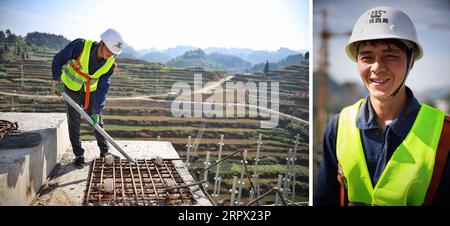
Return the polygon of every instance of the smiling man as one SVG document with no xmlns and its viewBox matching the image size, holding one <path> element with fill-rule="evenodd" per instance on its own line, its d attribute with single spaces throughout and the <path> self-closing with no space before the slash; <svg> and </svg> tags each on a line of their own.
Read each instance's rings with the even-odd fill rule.
<svg viewBox="0 0 450 226">
<path fill-rule="evenodd" d="M 84 107 L 84 109 L 91 117 L 93 121 L 103 128 L 103 123 L 101 115 L 102 108 L 106 102 L 106 97 L 108 93 L 110 82 L 110 78 L 114 72 L 115 64 L 115 56 L 120 54 L 124 42 L 120 34 L 115 29 L 107 29 L 101 36 L 101 41 L 97 42 L 85 39 L 76 39 L 70 43 L 58 53 L 54 57 L 52 64 L 52 71 L 53 77 L 52 90 L 58 95 L 63 91 L 67 93 L 75 102 Z M 84 157 L 84 150 L 82 147 L 80 137 L 80 114 L 74 109 L 70 105 L 66 104 L 70 140 L 75 157 L 74 164 L 77 166 L 83 166 L 85 162 Z M 95 135 L 100 151 L 100 156 L 103 157 L 108 154 L 109 147 L 104 137 L 95 130 Z"/>
<path fill-rule="evenodd" d="M 346 108 L 330 120 L 324 133 L 324 149 L 314 201 L 314 205 L 394 205 L 398 206 L 415 205 L 450 205 L 450 164 L 448 160 L 448 154 L 450 147 L 450 120 L 442 111 L 418 102 L 410 88 L 404 85 L 409 73 L 415 62 L 423 57 L 423 50 L 417 38 L 415 27 L 410 18 L 402 11 L 389 7 L 381 6 L 370 9 L 362 14 L 356 23 L 346 49 L 348 57 L 357 63 L 357 69 L 364 85 L 369 92 L 369 96 Z"/>
</svg>

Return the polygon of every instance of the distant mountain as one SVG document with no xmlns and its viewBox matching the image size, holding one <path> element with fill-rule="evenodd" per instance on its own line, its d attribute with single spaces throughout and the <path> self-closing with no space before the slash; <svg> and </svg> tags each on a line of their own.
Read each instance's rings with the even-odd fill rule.
<svg viewBox="0 0 450 226">
<path fill-rule="evenodd" d="M 175 67 L 201 67 L 207 70 L 223 70 L 221 71 L 227 70 L 227 67 L 218 63 L 215 62 L 209 59 L 208 58 L 204 51 L 200 49 L 196 50 L 188 51 L 182 55 L 175 58 L 166 63 L 168 64 L 167 65 Z"/>
<path fill-rule="evenodd" d="M 165 63 L 170 63 L 172 65 L 179 65 L 176 67 L 183 67 L 180 65 L 184 65 L 187 67 L 199 67 L 199 65 L 203 65 L 207 68 L 220 68 L 237 72 L 244 72 L 252 69 L 253 64 L 253 70 L 260 70 L 264 65 L 266 61 L 269 61 L 271 68 L 280 68 L 288 65 L 297 64 L 295 62 L 297 58 L 288 56 L 303 56 L 299 51 L 295 51 L 284 47 L 280 48 L 276 51 L 269 51 L 261 50 L 257 51 L 247 48 L 228 48 L 210 47 L 203 50 L 192 46 L 187 46 L 181 45 L 163 50 L 158 50 L 154 48 L 145 49 L 137 51 L 130 46 L 126 44 L 120 57 L 125 58 L 142 59 L 150 62 Z M 282 62 L 278 61 L 285 60 Z"/>
<path fill-rule="evenodd" d="M 265 64 L 267 63 L 259 63 L 252 66 L 251 71 L 256 72 L 263 72 L 264 70 Z M 273 70 L 281 68 L 276 64 L 278 63 L 270 63 L 269 61 L 269 70 Z"/>
<path fill-rule="evenodd" d="M 153 48 L 139 50 L 137 51 L 140 56 L 143 56 L 150 52 L 158 52 L 158 51 L 157 49 L 152 47 Z"/>
<path fill-rule="evenodd" d="M 177 47 L 166 49 L 168 50 L 163 51 L 164 54 L 168 55 L 172 58 L 180 56 L 189 51 L 195 50 L 199 49 L 198 48 L 190 46 L 185 46 L 179 45 L 181 46 L 175 46 Z"/>
<path fill-rule="evenodd" d="M 215 53 L 215 52 L 223 54 L 228 55 L 236 56 L 242 59 L 244 59 L 250 54 L 254 51 L 254 50 L 247 48 L 223 48 L 213 47 L 209 47 L 204 50 L 206 54 L 208 54 Z"/>
<path fill-rule="evenodd" d="M 269 68 L 272 69 L 280 69 L 290 65 L 298 65 L 304 58 L 302 54 L 297 54 L 295 55 L 290 55 L 288 56 L 284 59 L 282 59 L 275 63 L 270 63 L 269 61 Z M 265 61 L 264 63 L 260 63 L 253 66 L 251 70 L 254 71 L 263 71 L 265 65 Z"/>
<path fill-rule="evenodd" d="M 147 61 L 152 62 L 164 63 L 168 62 L 171 58 L 169 55 L 159 52 L 155 51 L 152 52 L 148 52 L 144 55 L 140 57 Z"/>
<path fill-rule="evenodd" d="M 287 57 L 291 55 L 296 55 L 301 52 L 282 47 L 276 51 L 269 51 L 261 50 L 257 51 L 247 48 L 231 48 L 209 47 L 204 50 L 191 46 L 180 45 L 173 48 L 169 48 L 165 50 L 158 50 L 154 47 L 137 51 L 131 46 L 125 43 L 121 53 L 117 58 L 124 59 L 136 59 L 159 63 L 164 63 L 169 62 L 174 65 L 184 65 L 190 67 L 197 67 L 203 65 L 206 69 L 210 68 L 214 69 L 227 70 L 239 72 L 250 70 L 252 65 L 260 64 L 269 61 L 273 67 L 279 67 L 292 62 L 277 62 L 283 59 L 289 60 Z M 63 36 L 45 33 L 37 32 L 28 33 L 25 38 L 12 34 L 8 35 L 9 29 L 5 32 L 1 31 L 3 35 L 0 38 L 0 42 L 3 38 L 9 43 L 23 43 L 27 45 L 31 45 L 59 50 L 66 46 L 70 41 Z"/>
<path fill-rule="evenodd" d="M 245 58 L 244 59 L 253 64 L 255 64 L 268 61 L 270 62 L 274 62 L 278 61 L 282 59 L 283 58 L 275 54 L 271 53 L 267 51 L 254 51 Z"/>
<path fill-rule="evenodd" d="M 278 56 L 282 56 L 280 57 L 285 58 L 288 56 L 298 54 L 299 52 L 288 49 L 288 48 L 283 47 L 279 49 L 275 52 Z"/>
<path fill-rule="evenodd" d="M 205 53 L 210 54 L 215 52 L 223 54 L 235 56 L 240 58 L 246 61 L 251 63 L 252 65 L 260 63 L 265 63 L 267 59 L 268 61 L 273 63 L 285 58 L 291 55 L 299 54 L 301 52 L 292 50 L 283 47 L 275 51 L 267 51 L 263 50 L 257 51 L 251 49 L 245 48 L 224 48 L 210 47 L 205 49 Z"/>
<path fill-rule="evenodd" d="M 251 68 L 251 64 L 245 61 L 238 57 L 230 55 L 223 54 L 215 52 L 208 55 L 201 49 L 196 49 L 198 50 L 189 51 L 184 54 L 169 61 L 167 65 L 171 66 L 180 67 L 201 67 L 207 70 L 222 70 L 238 72 L 242 72 L 247 71 Z"/>
<path fill-rule="evenodd" d="M 291 65 L 295 65 L 300 64 L 301 61 L 305 60 L 303 55 L 301 54 L 293 54 L 295 55 L 290 55 L 286 57 L 286 58 L 279 61 L 278 64 L 281 67 L 283 67 Z"/>
<path fill-rule="evenodd" d="M 125 58 L 140 59 L 140 55 L 134 48 L 129 45 L 125 43 L 124 47 L 122 49 L 122 53 L 117 57 L 121 58 Z"/>
<path fill-rule="evenodd" d="M 236 56 L 223 54 L 215 52 L 210 54 L 207 57 L 208 59 L 217 63 L 225 66 L 230 70 L 236 71 L 239 72 L 243 72 L 251 68 L 251 64 L 247 62 Z"/>
</svg>

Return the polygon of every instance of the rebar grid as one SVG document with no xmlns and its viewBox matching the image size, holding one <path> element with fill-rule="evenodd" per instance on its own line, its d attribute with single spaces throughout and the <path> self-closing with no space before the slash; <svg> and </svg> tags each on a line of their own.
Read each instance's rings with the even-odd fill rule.
<svg viewBox="0 0 450 226">
<path fill-rule="evenodd" d="M 18 129 L 18 125 L 17 122 L 12 123 L 12 122 L 5 120 L 0 120 L 0 138 L 1 138 L 9 131 L 14 131 Z"/>
<path fill-rule="evenodd" d="M 135 166 L 125 160 L 116 157 L 111 165 L 107 165 L 104 158 L 97 158 L 92 162 L 90 174 L 85 200 L 85 205 L 129 205 L 138 206 L 145 205 L 149 206 L 170 205 L 190 205 L 196 201 L 191 191 L 188 186 L 182 187 L 186 184 L 173 164 L 171 160 L 163 160 L 162 164 L 157 165 L 154 159 L 144 159 L 136 160 Z M 104 181 L 109 178 L 113 179 L 113 188 L 112 192 L 105 191 Z"/>
</svg>

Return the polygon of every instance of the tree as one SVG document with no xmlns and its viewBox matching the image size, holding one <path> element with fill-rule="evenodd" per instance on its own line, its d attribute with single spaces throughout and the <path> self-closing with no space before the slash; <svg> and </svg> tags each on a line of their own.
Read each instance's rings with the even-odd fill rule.
<svg viewBox="0 0 450 226">
<path fill-rule="evenodd" d="M 22 49 L 20 45 L 18 43 L 16 51 L 17 56 L 20 56 L 22 52 Z"/>
<path fill-rule="evenodd" d="M 10 30 L 8 29 L 4 32 L 6 32 L 6 38 L 7 38 L 12 34 Z"/>
<path fill-rule="evenodd" d="M 6 42 L 11 44 L 15 44 L 16 43 L 18 38 L 17 37 L 16 35 L 12 33 L 8 28 L 6 31 Z"/>
<path fill-rule="evenodd" d="M 306 60 L 309 60 L 309 51 L 307 51 L 304 56 L 305 61 Z"/>
<path fill-rule="evenodd" d="M 0 63 L 4 63 L 6 59 L 5 55 L 4 50 L 1 46 L 0 49 Z"/>
<path fill-rule="evenodd" d="M 2 31 L 0 31 L 0 43 L 2 43 L 6 41 L 6 36 L 4 32 Z"/>
<path fill-rule="evenodd" d="M 25 43 L 31 46 L 46 47 L 51 48 L 49 49 L 59 50 L 65 47 L 70 41 L 60 35 L 56 35 L 47 33 L 34 32 L 32 33 L 28 33 L 25 37 Z"/>
<path fill-rule="evenodd" d="M 266 62 L 264 69 L 264 73 L 267 74 L 269 71 L 269 63 L 267 59 Z"/>
</svg>

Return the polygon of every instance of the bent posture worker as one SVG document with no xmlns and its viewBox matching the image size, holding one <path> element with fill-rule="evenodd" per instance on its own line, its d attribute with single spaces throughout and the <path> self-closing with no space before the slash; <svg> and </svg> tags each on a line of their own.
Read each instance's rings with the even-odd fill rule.
<svg viewBox="0 0 450 226">
<path fill-rule="evenodd" d="M 85 39 L 76 39 L 70 43 L 58 53 L 54 57 L 52 64 L 53 83 L 51 88 L 59 95 L 58 90 L 63 90 L 77 103 L 84 108 L 91 117 L 93 121 L 103 127 L 102 112 L 108 92 L 110 84 L 110 79 L 114 71 L 115 65 L 115 56 L 120 54 L 124 42 L 120 34 L 113 29 L 107 29 L 101 36 L 101 41 L 97 42 Z M 70 105 L 66 104 L 66 109 L 68 118 L 69 134 L 71 143 L 75 157 L 74 164 L 77 166 L 83 166 L 85 162 L 84 155 L 85 150 L 82 147 L 80 137 L 80 114 L 74 109 Z M 95 131 L 95 135 L 100 151 L 100 156 L 103 157 L 109 154 L 109 146 L 105 138 Z"/>
</svg>

